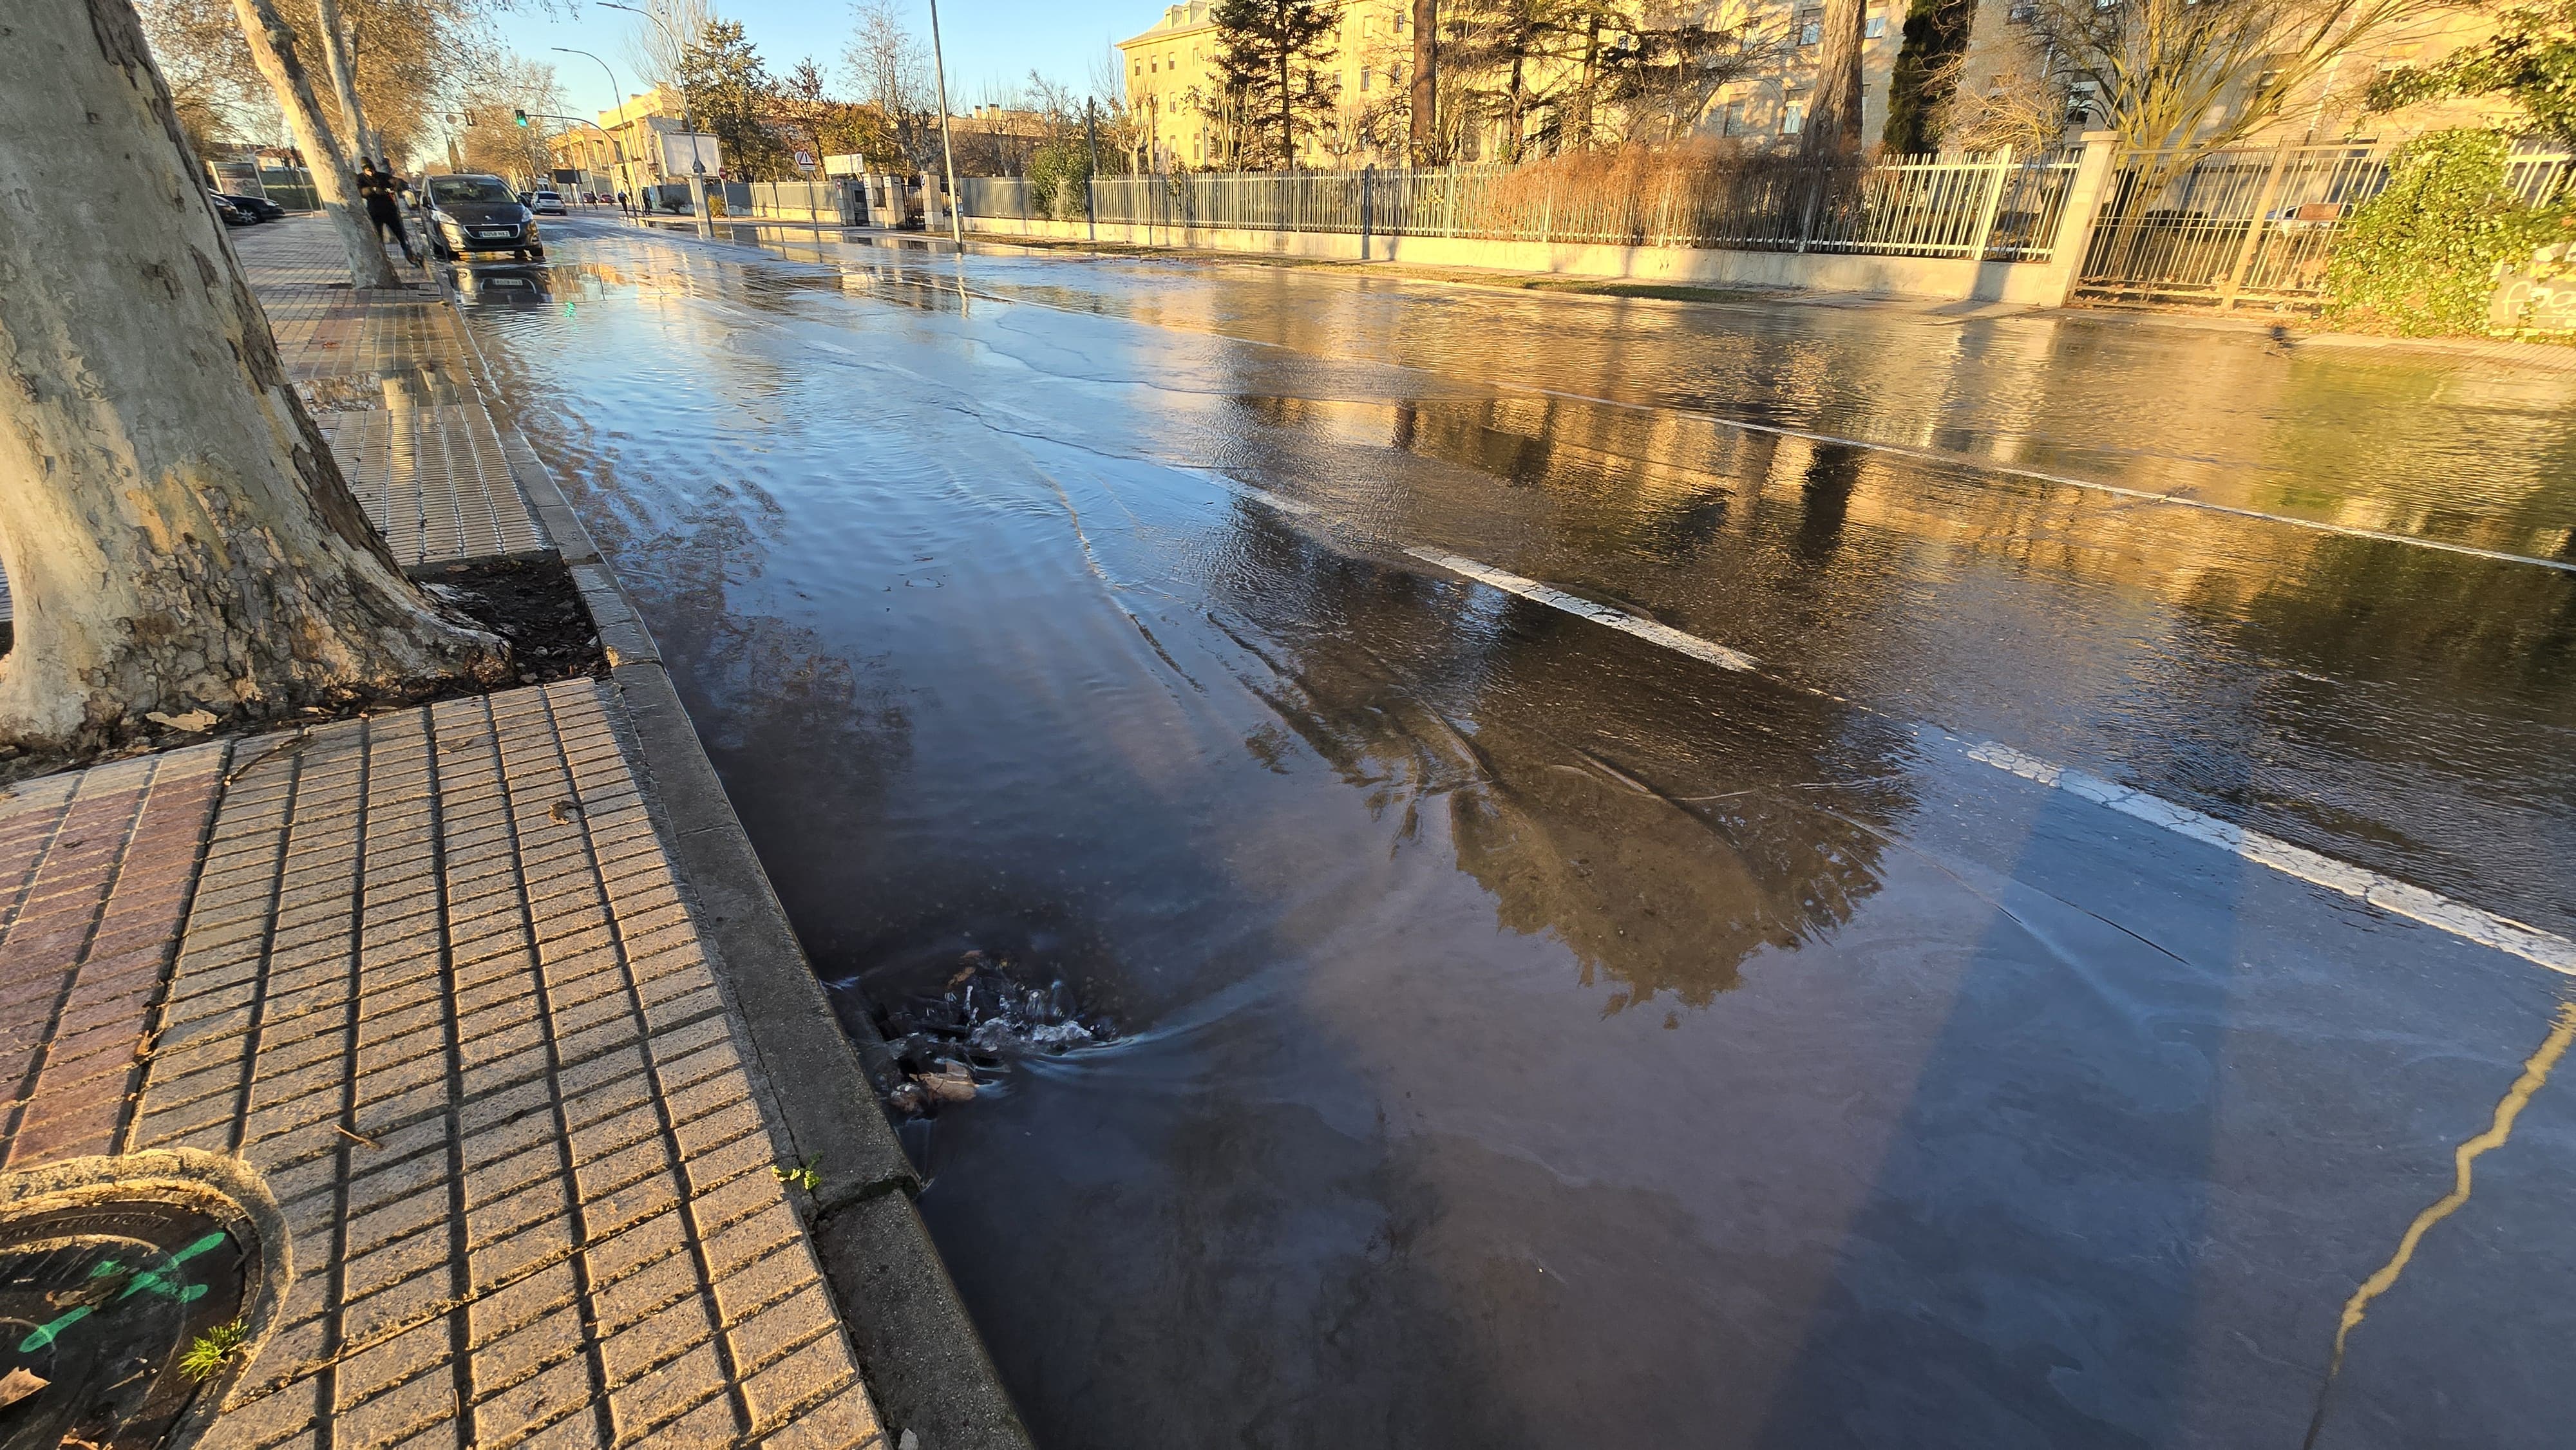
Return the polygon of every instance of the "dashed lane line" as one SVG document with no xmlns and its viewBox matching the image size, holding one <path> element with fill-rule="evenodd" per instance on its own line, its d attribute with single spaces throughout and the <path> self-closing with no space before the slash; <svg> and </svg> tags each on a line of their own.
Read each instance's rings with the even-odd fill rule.
<svg viewBox="0 0 2576 1450">
<path fill-rule="evenodd" d="M 1416 547 L 1405 550 L 1410 556 L 1507 592 L 1578 616 L 1725 669 L 1750 672 L 1756 668 L 1754 660 L 1741 652 L 1467 558 L 1435 549 Z"/>
<path fill-rule="evenodd" d="M 2132 818 L 2482 946 L 2512 955 L 2559 973 L 2576 976 L 2576 941 L 2351 863 L 2344 862 L 2074 767 L 2059 765 L 1994 741 L 1970 743 L 1928 724 L 1916 729 L 1962 749 L 1967 758 L 2047 787 L 2066 792 Z M 1404 554 L 1444 570 L 1725 669 L 1756 673 L 1757 661 L 1740 651 L 1465 557 L 1430 547 L 1405 547 Z M 1307 504 L 1226 479 L 1234 489 L 1280 511 L 1347 528 L 1357 528 Z"/>
<path fill-rule="evenodd" d="M 2095 802 L 2111 810 L 2236 855 L 2298 879 L 2347 895 L 2394 914 L 2565 974 L 2576 975 L 2576 941 L 2362 867 L 2356 866 L 2073 767 L 2061 766 L 1989 740 L 1966 748 L 1968 757 L 2020 777 Z"/>
</svg>

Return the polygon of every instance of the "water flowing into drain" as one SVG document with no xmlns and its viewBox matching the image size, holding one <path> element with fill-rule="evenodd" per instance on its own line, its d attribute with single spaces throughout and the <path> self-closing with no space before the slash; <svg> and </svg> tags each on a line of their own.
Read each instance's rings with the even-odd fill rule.
<svg viewBox="0 0 2576 1450">
<path fill-rule="evenodd" d="M 888 1094 L 889 1105 L 908 1115 L 935 1114 L 940 1107 L 969 1101 L 996 1080 L 1013 1059 L 1033 1053 L 1053 1055 L 1114 1040 L 1116 1033 L 1106 1017 L 1083 1010 L 1072 987 L 1062 978 L 1019 961 L 978 949 L 962 953 L 940 991 L 890 999 L 877 1013 L 877 1024 L 906 1079 Z"/>
</svg>

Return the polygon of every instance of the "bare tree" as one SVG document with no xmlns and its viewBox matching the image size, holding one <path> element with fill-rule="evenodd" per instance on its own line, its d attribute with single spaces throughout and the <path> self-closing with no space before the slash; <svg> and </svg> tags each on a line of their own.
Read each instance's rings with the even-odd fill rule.
<svg viewBox="0 0 2576 1450">
<path fill-rule="evenodd" d="M 876 106 L 894 130 L 896 143 L 909 165 L 924 170 L 937 162 L 936 109 L 931 93 L 929 57 L 920 40 L 904 26 L 888 0 L 863 0 L 853 8 L 853 32 L 842 58 L 860 102 Z"/>
<path fill-rule="evenodd" d="M 1416 166 L 1437 165 L 1444 159 L 1437 129 L 1438 59 L 1438 31 L 1437 0 L 1411 0 L 1411 61 L 1408 88 L 1408 156 Z"/>
<path fill-rule="evenodd" d="M 2067 100 L 2062 83 L 2052 79 L 2037 46 L 2024 41 L 2006 54 L 1988 77 L 1985 91 L 1970 94 L 1961 84 L 1967 58 L 1964 51 L 1948 54 L 1925 82 L 1924 93 L 1941 97 L 1928 128 L 1946 144 L 1965 150 L 1991 152 L 2008 146 L 2020 153 L 2038 153 L 2057 143 L 2066 130 Z"/>
<path fill-rule="evenodd" d="M 2147 198 L 2203 156 L 2265 127 L 2280 117 L 2286 102 L 2323 84 L 2341 56 L 2378 35 L 2453 7 L 2450 0 L 2082 0 L 2036 0 L 2034 30 L 2058 77 L 2084 82 L 2091 93 L 2089 102 L 2125 145 L 2152 156 L 2138 182 Z"/>
<path fill-rule="evenodd" d="M 1722 86 L 1754 74 L 1775 61 L 1785 50 L 1780 35 L 1753 29 L 1723 29 L 1692 22 L 1639 23 L 1602 61 L 1599 94 L 1619 120 L 1616 129 L 1605 138 L 1619 143 L 1678 143 L 1689 134 Z"/>
<path fill-rule="evenodd" d="M 256 719 L 458 673 L 496 679 L 507 655 L 497 640 L 441 613 L 405 579 L 350 493 L 285 372 L 267 324 L 192 176 L 170 100 L 132 9 L 120 0 L 17 0 L 0 60 L 0 240 L 12 277 L 0 291 L 0 345 L 14 380 L 0 409 L 0 556 L 17 596 L 16 645 L 0 664 L 0 739 L 22 746 L 84 749 L 132 737 L 147 712 Z"/>
<path fill-rule="evenodd" d="M 498 60 L 504 51 L 492 34 L 492 20 L 511 0 L 334 0 L 346 24 L 346 45 L 375 154 L 400 161 L 428 143 L 431 132 L 443 128 L 442 116 L 455 111 L 460 82 Z"/>
<path fill-rule="evenodd" d="M 229 0 L 140 0 L 136 7 L 170 91 L 175 111 L 196 157 L 210 161 L 224 142 L 242 140 L 269 103 Z"/>
<path fill-rule="evenodd" d="M 278 12 L 274 0 L 232 0 L 255 65 L 266 80 L 305 157 L 319 196 L 341 239 L 355 286 L 388 289 L 400 285 L 357 194 L 354 170 L 337 137 L 324 122 L 297 49 L 297 37 Z"/>
<path fill-rule="evenodd" d="M 358 93 L 348 39 L 336 0 L 315 0 L 316 28 L 342 119 L 342 138 L 363 160 L 381 155 L 381 141 L 368 128 Z"/>
<path fill-rule="evenodd" d="M 690 48 L 705 34 L 707 27 L 721 18 L 711 0 L 639 0 L 640 7 L 652 18 L 641 22 L 624 47 L 625 58 L 646 83 L 680 90 Z"/>
<path fill-rule="evenodd" d="M 549 132 L 539 118 L 564 110 L 554 66 L 513 55 L 485 63 L 465 86 L 460 99 L 463 113 L 474 123 L 464 130 L 460 157 L 469 169 L 524 179 L 538 178 L 551 169 L 553 158 Z M 523 128 L 515 123 L 515 112 L 530 113 L 533 123 Z"/>
</svg>

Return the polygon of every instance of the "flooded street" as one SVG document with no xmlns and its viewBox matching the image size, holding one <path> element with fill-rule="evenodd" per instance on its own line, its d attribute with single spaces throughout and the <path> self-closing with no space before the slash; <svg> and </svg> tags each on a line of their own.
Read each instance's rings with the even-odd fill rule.
<svg viewBox="0 0 2576 1450">
<path fill-rule="evenodd" d="M 1294 269 L 998 251 L 970 256 L 764 233 L 769 252 L 581 220 L 550 227 L 552 268 L 478 270 L 467 312 L 529 435 L 636 596 L 789 916 L 846 1005 L 917 989 L 975 950 L 1060 978 L 1115 1042 L 1032 1059 L 906 1132 L 931 1181 L 919 1205 L 1042 1447 L 2520 1446 L 2558 1443 L 2576 1398 L 2557 1362 L 2576 1325 L 2576 1110 L 2552 1073 L 2576 1032 L 2564 946 L 2576 916 L 2576 378 L 2422 350 L 2265 349 L 2259 335 L 2102 321 L 1536 296 Z"/>
</svg>

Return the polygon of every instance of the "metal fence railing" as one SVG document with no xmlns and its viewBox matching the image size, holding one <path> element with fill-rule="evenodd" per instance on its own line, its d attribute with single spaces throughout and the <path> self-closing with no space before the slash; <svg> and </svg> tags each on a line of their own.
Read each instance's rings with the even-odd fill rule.
<svg viewBox="0 0 2576 1450">
<path fill-rule="evenodd" d="M 299 169 L 263 169 L 259 174 L 260 192 L 283 208 L 290 210 L 314 210 L 320 206 L 319 191 L 311 181 L 309 172 Z"/>
<path fill-rule="evenodd" d="M 2099 298 L 2232 305 L 2242 301 L 2276 305 L 2312 302 L 2322 295 L 2325 272 L 2348 217 L 2387 186 L 2392 147 L 2369 143 L 2222 148 L 2175 170 L 2168 153 L 2125 152 L 2114 166 L 2078 277 L 2079 292 Z M 2572 158 L 2525 142 L 2508 158 L 2507 188 L 2528 205 L 2552 200 L 2568 183 Z"/>
<path fill-rule="evenodd" d="M 2070 154 L 2021 159 L 2005 154 L 1908 156 L 1847 170 L 1808 167 L 1788 158 L 1749 158 L 1714 166 L 1603 163 L 1586 169 L 1557 160 L 1518 167 L 1496 164 L 1326 172 L 1162 174 L 1094 179 L 1086 192 L 1093 221 L 1133 226 L 1443 237 L 1555 243 L 1857 253 L 2018 261 L 2048 261 L 2076 164 Z M 975 178 L 960 182 L 962 206 L 968 216 L 1029 221 L 1083 220 L 1085 189 L 1074 184 L 1041 198 L 1026 178 Z"/>
<path fill-rule="evenodd" d="M 839 183 L 798 180 L 775 182 L 753 182 L 744 184 L 748 194 L 747 209 L 752 216 L 805 220 L 838 221 L 842 215 Z"/>
</svg>

